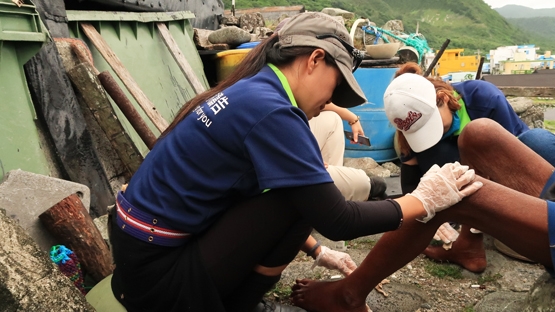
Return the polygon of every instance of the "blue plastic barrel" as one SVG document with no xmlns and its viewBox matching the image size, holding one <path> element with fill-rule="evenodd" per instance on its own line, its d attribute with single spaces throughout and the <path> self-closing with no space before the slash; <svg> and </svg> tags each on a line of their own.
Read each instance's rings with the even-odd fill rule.
<svg viewBox="0 0 555 312">
<path fill-rule="evenodd" d="M 395 160 L 397 157 L 394 147 L 394 135 L 396 130 L 394 126 L 390 124 L 385 113 L 383 100 L 383 96 L 387 87 L 393 79 L 394 75 L 398 68 L 360 68 L 355 71 L 354 76 L 361 87 L 368 101 L 361 105 L 349 109 L 355 114 L 359 116 L 365 135 L 369 137 L 372 146 L 356 144 L 351 144 L 347 138 L 345 141 L 346 147 L 344 156 L 347 158 L 354 158 L 369 157 L 380 163 Z M 345 130 L 350 130 L 348 123 L 343 121 Z"/>
<path fill-rule="evenodd" d="M 261 42 L 259 41 L 252 41 L 254 42 L 249 42 L 241 44 L 240 45 L 235 48 L 237 49 L 250 49 L 255 47 Z"/>
</svg>

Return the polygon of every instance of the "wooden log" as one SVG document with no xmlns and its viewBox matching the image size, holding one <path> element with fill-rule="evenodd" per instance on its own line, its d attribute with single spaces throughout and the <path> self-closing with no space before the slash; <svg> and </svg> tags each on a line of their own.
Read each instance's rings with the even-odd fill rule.
<svg viewBox="0 0 555 312">
<path fill-rule="evenodd" d="M 114 112 L 108 97 L 93 69 L 89 63 L 82 63 L 67 71 L 67 73 L 77 90 L 92 113 L 100 127 L 105 134 L 124 166 L 123 170 L 123 174 L 128 182 L 132 175 L 136 171 L 144 159 L 133 141 L 125 131 L 121 123 Z"/>
<path fill-rule="evenodd" d="M 205 91 L 205 89 L 196 75 L 191 66 L 181 51 L 167 27 L 164 23 L 157 23 L 157 27 L 167 48 L 168 48 L 174 59 L 176 61 L 184 75 L 191 85 L 196 94 L 199 94 Z"/>
<path fill-rule="evenodd" d="M 111 67 L 144 111 L 149 118 L 162 133 L 169 125 L 167 121 L 161 116 L 152 103 L 140 88 L 121 61 L 94 27 L 88 23 L 80 23 L 81 28 L 86 35 Z"/>
<path fill-rule="evenodd" d="M 72 194 L 41 214 L 39 218 L 50 233 L 64 245 L 75 253 L 79 259 L 83 268 L 92 278 L 98 282 L 113 272 L 113 263 L 111 254 L 105 241 L 77 195 Z"/>
</svg>

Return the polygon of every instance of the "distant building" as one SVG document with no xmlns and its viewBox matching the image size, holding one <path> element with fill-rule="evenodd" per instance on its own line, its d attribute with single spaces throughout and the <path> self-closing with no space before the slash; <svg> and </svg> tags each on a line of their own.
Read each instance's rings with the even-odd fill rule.
<svg viewBox="0 0 555 312">
<path fill-rule="evenodd" d="M 512 46 L 499 47 L 495 50 L 490 50 L 489 58 L 491 74 L 521 74 L 532 73 L 535 69 L 542 68 L 553 68 L 553 62 L 551 56 L 551 52 L 548 50 L 544 56 L 538 56 L 536 51 L 540 49 L 532 44 L 528 45 Z"/>
</svg>

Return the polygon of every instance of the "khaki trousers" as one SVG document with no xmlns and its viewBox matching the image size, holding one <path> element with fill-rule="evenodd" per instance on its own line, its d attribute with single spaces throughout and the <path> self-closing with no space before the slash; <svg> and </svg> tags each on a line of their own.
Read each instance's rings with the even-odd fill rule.
<svg viewBox="0 0 555 312">
<path fill-rule="evenodd" d="M 317 141 L 321 151 L 324 162 L 328 164 L 327 170 L 336 185 L 346 200 L 360 201 L 364 201 L 368 199 L 370 191 L 370 182 L 369 178 L 363 170 L 343 166 L 343 161 L 345 145 L 342 119 L 334 112 L 328 111 L 324 111 L 317 117 L 312 118 L 309 122 L 312 131 Z"/>
</svg>

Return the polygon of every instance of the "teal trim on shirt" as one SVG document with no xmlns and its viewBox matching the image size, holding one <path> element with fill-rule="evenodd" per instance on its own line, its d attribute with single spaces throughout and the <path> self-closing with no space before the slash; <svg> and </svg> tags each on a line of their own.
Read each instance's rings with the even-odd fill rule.
<svg viewBox="0 0 555 312">
<path fill-rule="evenodd" d="M 270 63 L 266 64 L 272 69 L 277 76 L 286 92 L 291 103 L 293 107 L 298 107 L 292 91 L 287 79 L 283 73 L 274 65 Z M 271 190 L 272 189 L 266 189 L 261 193 L 265 193 Z"/>
<path fill-rule="evenodd" d="M 460 125 L 459 130 L 456 131 L 453 135 L 457 136 L 461 133 L 464 128 L 471 120 L 469 115 L 468 115 L 464 101 L 456 91 L 454 91 L 454 93 L 455 97 L 459 96 L 459 100 L 458 102 L 461 106 L 459 110 L 456 112 L 459 117 L 460 121 Z"/>
<path fill-rule="evenodd" d="M 291 103 L 294 107 L 298 107 L 298 106 L 294 97 L 293 93 L 285 75 L 274 65 L 270 63 L 266 64 L 273 70 L 278 77 L 288 96 Z"/>
</svg>

